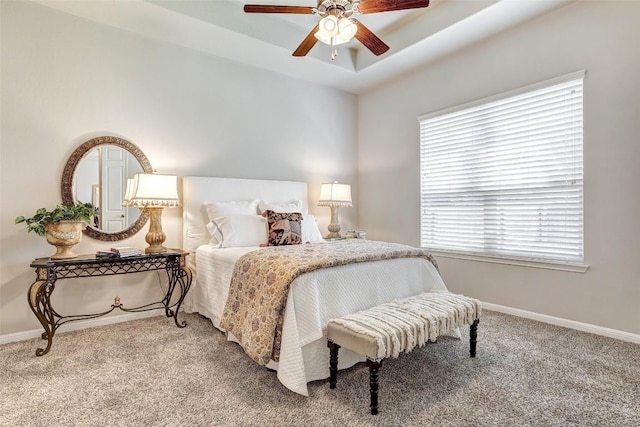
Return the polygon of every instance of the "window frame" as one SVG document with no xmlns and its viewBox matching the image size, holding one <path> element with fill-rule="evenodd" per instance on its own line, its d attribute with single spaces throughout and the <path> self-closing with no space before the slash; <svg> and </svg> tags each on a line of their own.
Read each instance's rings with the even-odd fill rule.
<svg viewBox="0 0 640 427">
<path fill-rule="evenodd" d="M 584 157 L 582 157 L 582 183 L 581 194 L 582 198 L 581 225 L 582 229 L 581 238 L 582 260 L 563 260 L 530 256 L 523 256 L 491 253 L 472 250 L 447 249 L 447 248 L 424 245 L 423 233 L 425 213 L 423 209 L 423 153 L 425 143 L 420 135 L 420 226 L 420 242 L 421 246 L 439 256 L 512 265 L 544 268 L 577 272 L 585 272 L 589 266 L 585 262 L 586 255 L 584 225 Z M 584 80 L 586 76 L 585 69 L 575 72 L 516 89 L 441 110 L 421 115 L 417 118 L 422 132 L 422 121 L 478 107 L 564 83 L 576 80 L 582 79 L 582 87 L 584 92 Z M 584 128 L 584 95 L 581 107 L 582 119 Z M 581 149 L 584 154 L 584 134 L 581 143 Z"/>
</svg>

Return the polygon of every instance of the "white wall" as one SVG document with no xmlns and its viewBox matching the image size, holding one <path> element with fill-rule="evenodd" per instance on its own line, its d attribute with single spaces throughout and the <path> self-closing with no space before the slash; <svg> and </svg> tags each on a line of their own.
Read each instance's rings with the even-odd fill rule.
<svg viewBox="0 0 640 427">
<path fill-rule="evenodd" d="M 329 221 L 329 209 L 315 207 L 321 182 L 335 179 L 352 183 L 356 194 L 356 97 L 345 92 L 304 82 L 141 37 L 75 17 L 29 2 L 1 1 L 1 98 L 0 205 L 0 336 L 41 328 L 25 302 L 27 290 L 35 278 L 29 262 L 55 252 L 42 237 L 26 232 L 24 225 L 13 225 L 17 215 L 29 216 L 39 207 L 51 208 L 61 202 L 60 183 L 65 161 L 77 146 L 94 136 L 110 134 L 122 137 L 139 146 L 159 173 L 307 181 L 309 187 L 311 212 L 319 216 L 323 233 Z M 81 279 L 61 281 L 53 295 L 54 306 L 63 314 L 99 312 L 109 307 L 116 295 L 129 307 L 159 299 L 161 275 L 150 273 L 85 280 Z M 168 247 L 181 246 L 181 209 L 166 209 L 162 220 Z M 75 248 L 77 253 L 91 253 L 110 244 L 86 238 Z M 341 210 L 342 227 L 355 227 L 356 208 Z M 120 243 L 143 247 L 147 225 L 136 236 Z"/>
<path fill-rule="evenodd" d="M 359 97 L 358 116 L 359 223 L 371 237 L 419 245 L 419 139 L 417 116 L 586 68 L 584 108 L 585 232 L 586 261 L 591 267 L 587 273 L 572 273 L 438 257 L 441 269 L 448 288 L 497 304 L 634 333 L 640 333 L 640 135 L 640 25 L 640 2 L 578 2 L 424 67 Z"/>
</svg>

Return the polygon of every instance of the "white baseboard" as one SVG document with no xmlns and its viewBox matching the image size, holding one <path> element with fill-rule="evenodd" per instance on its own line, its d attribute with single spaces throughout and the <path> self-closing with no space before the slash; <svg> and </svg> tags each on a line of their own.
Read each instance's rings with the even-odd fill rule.
<svg viewBox="0 0 640 427">
<path fill-rule="evenodd" d="M 486 309 L 516 316 L 530 319 L 546 323 L 577 330 L 617 339 L 638 344 L 640 344 L 640 335 L 599 326 L 547 315 L 537 313 L 490 303 L 482 302 L 482 307 Z"/>
<path fill-rule="evenodd" d="M 483 308 L 494 311 L 543 322 L 546 323 L 625 341 L 640 344 L 640 335 L 570 320 L 523 310 L 495 304 L 483 302 Z M 57 333 L 61 333 L 98 326 L 103 326 L 128 321 L 152 317 L 160 315 L 164 315 L 164 309 L 158 309 L 146 312 L 132 313 L 118 316 L 92 319 L 70 323 L 62 327 Z M 40 337 L 43 331 L 42 329 L 33 330 L 4 335 L 0 335 L 0 345 L 8 343 Z"/>
<path fill-rule="evenodd" d="M 83 329 L 99 326 L 114 324 L 134 320 L 164 315 L 164 308 L 144 312 L 130 313 L 116 316 L 91 319 L 69 323 L 62 326 L 56 333 L 57 334 Z M 12 342 L 20 341 L 40 337 L 43 332 L 43 328 L 4 335 L 0 335 L 0 345 Z"/>
</svg>

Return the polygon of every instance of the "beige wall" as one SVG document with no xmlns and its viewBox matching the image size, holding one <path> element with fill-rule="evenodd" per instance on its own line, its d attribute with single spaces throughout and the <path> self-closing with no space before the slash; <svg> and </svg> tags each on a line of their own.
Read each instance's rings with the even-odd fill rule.
<svg viewBox="0 0 640 427">
<path fill-rule="evenodd" d="M 321 182 L 336 179 L 356 185 L 356 97 L 341 91 L 304 82 L 127 33 L 28 2 L 1 1 L 1 97 L 0 204 L 0 336 L 36 330 L 40 326 L 26 304 L 26 292 L 35 277 L 29 265 L 33 259 L 50 255 L 54 249 L 36 234 L 26 232 L 23 225 L 13 225 L 16 215 L 31 215 L 38 207 L 52 207 L 61 201 L 60 182 L 65 161 L 79 144 L 97 135 L 110 134 L 122 137 L 139 146 L 159 173 L 306 181 L 309 187 L 311 212 L 318 216 L 324 232 L 329 221 L 329 209 L 315 207 Z M 149 302 L 161 295 L 162 275 L 143 274 L 61 282 L 53 295 L 55 307 L 63 314 L 98 312 L 107 309 L 117 295 L 129 307 Z M 166 209 L 162 218 L 169 248 L 181 246 L 181 209 Z M 85 237 L 77 247 L 77 253 L 89 253 L 111 245 Z M 354 227 L 357 208 L 341 210 L 342 227 Z M 144 230 L 122 243 L 145 247 Z"/>
<path fill-rule="evenodd" d="M 580 2 L 426 66 L 358 97 L 144 38 L 26 2 L 1 1 L 0 252 L 0 336 L 37 330 L 39 325 L 26 305 L 26 291 L 35 278 L 29 262 L 53 252 L 43 239 L 12 223 L 15 217 L 60 202 L 59 180 L 67 157 L 79 143 L 99 134 L 116 134 L 138 145 L 160 173 L 299 180 L 309 183 L 312 210 L 326 227 L 328 209 L 313 207 L 320 183 L 333 178 L 354 184 L 355 207 L 340 211 L 342 227 L 364 227 L 370 237 L 419 245 L 418 125 L 416 116 L 582 69 L 587 69 L 585 87 L 585 243 L 589 271 L 583 274 L 438 258 L 448 287 L 493 303 L 640 334 L 640 244 L 639 149 L 640 123 L 640 56 L 636 53 L 640 35 L 635 18 L 640 15 L 640 2 Z M 117 294 L 129 307 L 159 296 L 163 280 L 154 273 L 59 283 L 53 303 L 65 313 L 103 311 Z M 166 210 L 162 220 L 169 246 L 180 246 L 181 210 Z M 106 245 L 85 237 L 77 251 L 88 254 Z M 122 244 L 144 246 L 144 230 Z"/>
<path fill-rule="evenodd" d="M 451 290 L 465 293 L 496 304 L 638 334 L 640 330 L 640 169 L 640 56 L 637 49 L 640 44 L 640 2 L 578 2 L 426 66 L 358 97 L 358 118 L 359 223 L 371 237 L 419 245 L 419 141 L 418 116 L 582 69 L 587 69 L 584 90 L 585 249 L 587 262 L 591 267 L 587 273 L 574 273 L 438 257 L 445 281 Z"/>
</svg>

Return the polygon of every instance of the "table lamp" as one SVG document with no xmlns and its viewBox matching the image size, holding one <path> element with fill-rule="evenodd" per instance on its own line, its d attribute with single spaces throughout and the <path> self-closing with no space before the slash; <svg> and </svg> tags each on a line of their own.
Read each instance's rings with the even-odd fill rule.
<svg viewBox="0 0 640 427">
<path fill-rule="evenodd" d="M 125 198 L 129 197 L 128 206 L 135 206 L 148 212 L 150 220 L 150 228 L 144 240 L 150 245 L 144 250 L 147 254 L 168 252 L 163 245 L 167 235 L 162 231 L 161 218 L 163 208 L 168 207 L 176 207 L 180 206 L 177 190 L 177 176 L 157 174 L 138 173 L 134 175 L 132 186 L 131 194 L 126 195 Z"/>
<path fill-rule="evenodd" d="M 340 232 L 340 226 L 338 222 L 338 207 L 352 207 L 351 190 L 350 184 L 341 184 L 336 181 L 331 183 L 325 183 L 321 184 L 320 197 L 318 202 L 318 206 L 329 206 L 331 210 L 331 220 L 328 227 L 329 233 L 326 237 L 328 239 L 341 238 Z"/>
</svg>

